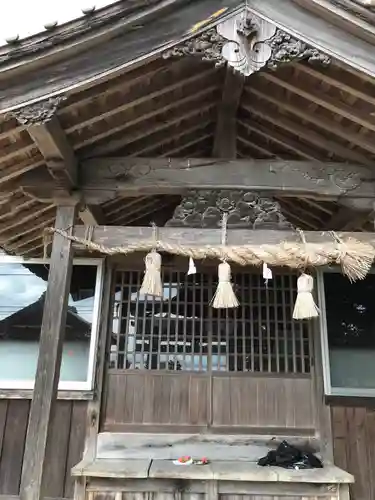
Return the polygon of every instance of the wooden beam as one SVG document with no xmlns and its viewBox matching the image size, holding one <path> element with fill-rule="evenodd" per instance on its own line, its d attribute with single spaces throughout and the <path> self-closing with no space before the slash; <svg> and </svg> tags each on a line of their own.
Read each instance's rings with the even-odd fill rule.
<svg viewBox="0 0 375 500">
<path fill-rule="evenodd" d="M 208 66 L 202 71 L 198 72 L 189 70 L 182 73 L 182 77 L 177 81 L 167 85 L 165 81 L 160 82 L 157 90 L 149 91 L 152 89 L 146 87 L 136 88 L 133 94 L 124 99 L 122 104 L 117 104 L 113 107 L 99 114 L 94 107 L 89 107 L 90 114 L 78 120 L 76 124 L 72 125 L 67 128 L 67 134 L 70 134 L 79 129 L 90 126 L 97 122 L 145 103 L 150 102 L 175 91 L 182 87 L 202 81 L 210 86 L 216 81 L 216 68 Z M 173 65 L 184 66 L 184 62 L 179 61 Z M 205 77 L 207 80 L 204 82 Z"/>
<path fill-rule="evenodd" d="M 238 136 L 237 138 L 238 142 L 243 144 L 250 152 L 254 151 L 250 156 L 252 157 L 255 155 L 256 158 L 266 157 L 267 158 L 275 158 L 278 156 L 273 153 L 267 148 L 267 149 L 253 141 L 246 138 L 242 136 Z"/>
<path fill-rule="evenodd" d="M 84 205 L 79 211 L 79 217 L 84 224 L 88 226 L 93 226 L 98 225 L 105 224 L 106 220 L 105 214 L 102 209 L 99 205 Z"/>
<path fill-rule="evenodd" d="M 228 67 L 226 73 L 221 102 L 219 106 L 214 140 L 213 153 L 213 157 L 228 158 L 236 158 L 236 141 L 237 137 L 236 128 L 236 119 L 244 84 L 244 78 L 241 74 L 233 72 L 233 69 Z"/>
<path fill-rule="evenodd" d="M 358 228 L 366 222 L 372 215 L 372 211 L 354 211 L 353 208 L 343 205 L 338 207 L 338 210 L 333 214 L 331 218 L 326 225 L 326 229 L 337 230 L 344 230 L 346 231 Z"/>
<path fill-rule="evenodd" d="M 375 106 L 375 97 L 374 95 L 370 86 L 366 87 L 364 79 L 362 79 L 364 75 L 361 73 L 354 74 L 349 72 L 347 67 L 345 71 L 336 64 L 332 65 L 328 68 L 320 68 L 319 70 L 308 64 L 299 64 L 298 70 L 314 78 L 319 82 L 324 82 L 340 90 L 348 93 L 355 97 Z M 370 92 L 366 92 L 367 89 Z"/>
<path fill-rule="evenodd" d="M 349 161 L 367 166 L 373 168 L 375 163 L 368 155 L 353 150 L 348 147 L 343 146 L 336 141 L 327 138 L 324 134 L 320 134 L 314 131 L 300 123 L 282 116 L 271 108 L 258 101 L 250 102 L 246 101 L 242 106 L 246 111 L 252 115 L 259 116 L 273 125 L 275 125 L 282 130 L 286 130 L 298 137 L 302 139 L 309 144 L 313 144 L 322 150 L 327 150 L 327 156 L 334 154 L 337 158 L 341 158 L 345 161 Z"/>
<path fill-rule="evenodd" d="M 309 111 L 308 107 L 311 103 L 302 98 L 302 103 L 300 102 L 296 105 L 292 104 L 280 94 L 280 89 L 273 85 L 264 86 L 258 84 L 258 88 L 253 86 L 249 87 L 245 89 L 247 93 L 258 98 L 264 99 L 271 103 L 309 123 L 311 123 L 324 130 L 358 146 L 365 150 L 375 154 L 375 146 L 373 141 L 364 139 L 361 134 L 352 132 L 347 128 L 332 120 L 330 120 L 319 114 Z"/>
<path fill-rule="evenodd" d="M 221 229 L 182 228 L 170 227 L 161 227 L 159 230 L 159 239 L 172 244 L 179 244 L 195 246 L 210 245 L 220 245 L 221 239 Z M 92 241 L 107 246 L 120 246 L 124 244 L 124 241 L 135 241 L 152 240 L 154 230 L 150 227 L 110 226 L 99 226 L 94 229 Z M 229 229 L 227 234 L 228 238 L 228 245 L 265 244 L 271 244 L 280 243 L 280 241 L 301 242 L 300 234 L 292 231 L 266 230 L 255 230 Z M 340 232 L 339 235 L 343 238 L 353 238 L 364 242 L 368 242 L 375 246 L 375 233 L 357 232 Z M 333 237 L 328 232 L 316 231 L 305 231 L 306 242 L 319 243 L 329 240 Z M 84 226 L 75 226 L 73 230 L 73 235 L 85 239 L 86 229 Z"/>
<path fill-rule="evenodd" d="M 46 161 L 47 166 L 52 176 L 57 178 L 61 182 L 69 188 L 75 188 L 78 184 L 78 162 L 74 152 L 56 116 L 55 116 L 45 123 L 32 125 L 27 127 L 27 131 L 31 137 Z"/>
<path fill-rule="evenodd" d="M 30 411 L 23 463 L 20 493 L 21 500 L 39 500 L 43 499 L 42 482 L 46 459 L 47 440 L 57 394 L 65 329 L 72 268 L 73 249 L 71 241 L 56 234 L 53 239 L 50 269 L 44 307 L 40 338 L 38 362 L 32 401 Z M 66 229 L 74 224 L 76 212 L 76 206 L 65 206 L 57 208 L 56 223 L 57 228 Z"/>
<path fill-rule="evenodd" d="M 354 107 L 346 104 L 338 100 L 333 99 L 322 92 L 304 84 L 295 82 L 294 84 L 289 81 L 283 79 L 278 75 L 267 72 L 261 72 L 258 74 L 267 80 L 286 89 L 295 94 L 299 95 L 304 98 L 321 106 L 330 111 L 373 131 L 375 131 L 375 120 L 366 112 L 357 110 L 355 106 Z"/>
<path fill-rule="evenodd" d="M 45 159 L 47 167 L 51 175 L 61 187 L 66 188 L 65 198 L 70 191 L 79 187 L 79 169 L 78 160 L 70 143 L 56 116 L 54 116 L 48 121 L 41 124 L 34 124 L 27 127 L 27 131 Z M 105 217 L 98 206 L 87 205 L 78 213 L 83 223 L 90 225 L 96 225 L 105 223 Z"/>
<path fill-rule="evenodd" d="M 372 203 L 366 203 L 375 197 L 375 182 L 372 170 L 362 166 L 340 163 L 324 163 L 309 161 L 262 160 L 242 159 L 221 159 L 133 158 L 124 157 L 87 160 L 81 165 L 81 194 L 86 204 L 99 204 L 119 196 L 133 196 L 167 194 L 182 194 L 188 189 L 243 189 L 263 192 L 272 195 L 297 197 L 308 197 L 327 200 L 340 200 L 344 204 L 349 202 L 353 205 L 354 200 L 362 200 L 361 209 L 372 209 Z M 42 201 L 47 202 L 59 194 L 57 187 L 49 182 L 42 174 L 37 176 L 35 171 L 33 175 L 26 174 L 18 180 L 18 186 L 22 186 L 25 192 L 30 192 Z"/>
<path fill-rule="evenodd" d="M 219 89 L 216 81 L 211 85 L 206 86 L 201 90 L 197 91 L 182 98 L 172 100 L 170 96 L 166 95 L 161 103 L 157 100 L 157 105 L 153 104 L 148 112 L 140 115 L 132 119 L 130 117 L 116 126 L 109 128 L 105 127 L 104 129 L 97 133 L 89 129 L 89 133 L 84 134 L 82 130 L 79 139 L 79 141 L 76 145 L 76 149 L 80 150 L 94 144 L 94 150 L 87 148 L 84 157 L 90 158 L 96 156 L 100 156 L 109 153 L 101 150 L 95 144 L 103 139 L 121 132 L 125 133 L 127 129 L 139 124 L 145 124 L 147 130 L 147 124 L 151 120 L 157 118 L 158 122 L 163 122 L 163 115 L 168 115 L 168 123 L 169 121 L 169 116 L 173 115 L 173 111 L 177 111 L 180 115 L 183 110 L 196 108 L 199 104 L 195 101 L 203 100 L 209 102 L 215 99 L 215 95 Z"/>
<path fill-rule="evenodd" d="M 242 126 L 253 135 L 253 134 L 264 137 L 268 140 L 279 145 L 284 149 L 288 151 L 292 151 L 297 154 L 301 158 L 316 161 L 322 161 L 323 155 L 318 153 L 316 149 L 310 148 L 300 142 L 302 141 L 294 140 L 277 131 L 270 127 L 265 126 L 260 123 L 252 119 L 247 121 L 241 119 L 237 123 Z"/>
</svg>

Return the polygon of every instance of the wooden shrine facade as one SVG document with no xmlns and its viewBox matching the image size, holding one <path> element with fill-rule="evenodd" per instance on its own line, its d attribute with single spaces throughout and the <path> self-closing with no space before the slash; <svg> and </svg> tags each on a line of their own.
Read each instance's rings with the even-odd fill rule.
<svg viewBox="0 0 375 500">
<path fill-rule="evenodd" d="M 178 245 L 219 245 L 222 237 L 220 225 L 223 212 L 229 217 L 226 244 L 275 244 L 284 240 L 321 243 L 323 238 L 352 238 L 374 246 L 373 219 L 375 193 L 375 36 L 373 7 L 350 0 L 279 0 L 223 1 L 149 0 L 138 2 L 120 1 L 68 24 L 0 48 L 0 241 L 9 269 L 0 271 L 4 285 L 23 275 L 24 288 L 36 294 L 15 313 L 0 295 L 0 345 L 18 349 L 28 330 L 38 331 L 36 374 L 26 384 L 6 378 L 0 364 L 0 500 L 81 499 L 188 496 L 224 500 L 235 495 L 254 500 L 349 499 L 349 482 L 353 500 L 371 500 L 375 495 L 374 425 L 372 385 L 359 395 L 330 392 L 323 344 L 327 336 L 322 273 L 315 283 L 321 314 L 320 321 L 296 322 L 291 319 L 296 293 L 296 270 L 274 268 L 273 284 L 267 288 L 258 269 L 233 265 L 233 282 L 241 306 L 234 310 L 213 310 L 209 305 L 217 283 L 217 260 L 196 261 L 196 273 L 187 275 L 188 259 L 162 253 L 163 300 L 139 295 L 144 269 L 144 254 L 106 256 L 99 247 L 117 247 L 141 240 L 156 238 Z M 283 436 L 313 448 L 325 458 L 328 467 L 311 476 L 288 471 L 259 471 L 253 463 Z M 171 463 L 173 453 L 183 452 L 187 442 L 198 453 L 213 450 L 212 465 L 201 469 L 176 469 Z M 89 377 L 73 381 L 63 375 L 76 360 L 87 360 Z M 52 227 L 100 246 L 91 250 L 58 233 L 44 232 Z M 37 287 L 24 284 L 35 277 Z"/>
</svg>

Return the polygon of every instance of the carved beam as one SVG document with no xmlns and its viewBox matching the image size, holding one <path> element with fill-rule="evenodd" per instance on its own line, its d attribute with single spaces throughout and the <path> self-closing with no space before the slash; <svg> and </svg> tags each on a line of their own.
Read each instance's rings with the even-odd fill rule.
<svg viewBox="0 0 375 500">
<path fill-rule="evenodd" d="M 72 198 L 70 192 L 79 187 L 79 163 L 74 151 L 56 115 L 58 108 L 67 97 L 61 96 L 57 96 L 20 109 L 12 112 L 12 115 L 17 119 L 20 124 L 25 126 L 27 131 L 39 150 L 46 162 L 47 168 L 56 185 L 62 190 L 61 194 L 56 196 L 54 201 L 58 203 L 62 200 L 65 202 Z M 79 213 L 81 219 L 84 223 L 91 224 L 100 224 L 105 222 L 104 216 L 99 213 L 99 207 L 95 207 L 85 206 Z"/>
<path fill-rule="evenodd" d="M 336 163 L 323 163 L 311 161 L 299 161 L 235 159 L 208 159 L 128 158 L 124 157 L 95 159 L 84 161 L 81 166 L 81 186 L 79 194 L 86 204 L 101 204 L 116 196 L 129 196 L 167 194 L 182 194 L 191 189 L 228 189 L 260 192 L 272 196 L 308 197 L 325 200 L 338 200 L 342 203 L 356 205 L 360 202 L 360 210 L 372 209 L 372 204 L 375 197 L 375 181 L 372 169 L 352 164 Z M 25 174 L 17 180 L 17 186 L 46 201 L 58 195 L 57 186 L 53 184 L 42 174 L 35 171 Z"/>
<path fill-rule="evenodd" d="M 181 202 L 176 208 L 173 217 L 166 224 L 166 226 L 177 227 L 216 228 L 221 227 L 222 217 L 225 212 L 227 215 L 227 228 L 233 228 L 288 230 L 293 229 L 292 225 L 288 222 L 282 212 L 279 204 L 275 201 L 269 198 L 261 197 L 256 193 L 239 190 L 235 191 L 227 190 L 190 190 L 183 198 Z"/>
<path fill-rule="evenodd" d="M 264 68 L 274 69 L 283 64 L 290 63 L 297 60 L 306 60 L 311 63 L 326 65 L 330 64 L 330 57 L 280 29 L 274 24 L 244 10 L 223 21 L 215 27 L 201 33 L 170 49 L 163 54 L 164 58 L 191 56 L 198 57 L 205 61 L 211 61 L 218 67 L 227 64 L 246 77 Z"/>
<path fill-rule="evenodd" d="M 17 110 L 12 113 L 16 118 L 20 124 L 25 125 L 27 131 L 44 158 L 48 169 L 54 179 L 61 185 L 69 189 L 77 187 L 78 181 L 78 162 L 74 152 L 57 118 L 56 113 L 58 108 L 65 98 L 58 96 Z"/>
<path fill-rule="evenodd" d="M 236 148 L 237 134 L 236 130 L 237 118 L 237 113 L 239 106 L 244 85 L 244 77 L 240 74 L 234 72 L 232 68 L 227 68 L 226 76 L 223 89 L 221 102 L 219 106 L 214 139 L 213 156 L 221 158 L 236 158 Z"/>
<path fill-rule="evenodd" d="M 221 243 L 221 229 L 211 228 L 189 228 L 161 227 L 158 231 L 158 235 L 159 239 L 172 244 L 191 245 L 213 245 L 217 245 Z M 94 229 L 91 241 L 108 246 L 120 246 L 124 244 L 124 241 L 144 240 L 149 241 L 153 238 L 153 229 L 149 227 L 111 226 L 99 226 Z M 282 241 L 296 241 L 301 243 L 300 235 L 293 231 L 268 230 L 230 229 L 227 232 L 227 241 L 228 245 L 262 244 L 276 244 Z M 375 245 L 375 233 L 357 232 L 340 232 L 339 235 L 344 238 L 352 238 Z M 330 237 L 327 232 L 315 231 L 305 231 L 306 242 L 317 243 L 326 242 Z M 73 231 L 73 235 L 81 238 L 85 238 L 87 232 L 85 226 L 74 226 Z"/>
</svg>

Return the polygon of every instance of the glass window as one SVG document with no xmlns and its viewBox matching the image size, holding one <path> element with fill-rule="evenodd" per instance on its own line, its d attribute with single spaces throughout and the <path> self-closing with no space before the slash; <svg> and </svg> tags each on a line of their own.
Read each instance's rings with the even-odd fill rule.
<svg viewBox="0 0 375 500">
<path fill-rule="evenodd" d="M 324 278 L 325 322 L 322 329 L 326 331 L 323 345 L 325 345 L 326 390 L 330 395 L 375 395 L 375 296 L 375 274 L 368 275 L 365 280 L 352 283 L 339 272 L 325 272 Z"/>
<path fill-rule="evenodd" d="M 5 257 L 0 260 L 0 388 L 28 389 L 33 387 L 37 364 L 41 326 L 48 279 L 49 266 L 47 262 L 33 261 L 20 261 Z M 91 390 L 95 350 L 99 296 L 101 276 L 101 261 L 92 260 L 83 262 L 76 261 L 73 267 L 66 323 L 59 388 L 69 390 L 74 389 Z"/>
</svg>

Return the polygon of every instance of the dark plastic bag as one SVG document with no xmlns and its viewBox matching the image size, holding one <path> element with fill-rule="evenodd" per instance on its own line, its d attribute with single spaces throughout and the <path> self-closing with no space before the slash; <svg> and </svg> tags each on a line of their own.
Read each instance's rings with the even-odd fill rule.
<svg viewBox="0 0 375 500">
<path fill-rule="evenodd" d="M 272 450 L 264 457 L 258 461 L 258 465 L 263 466 L 277 466 L 289 469 L 303 469 L 322 468 L 323 466 L 322 462 L 312 453 L 298 449 L 285 441 L 283 441 L 276 450 Z"/>
</svg>

